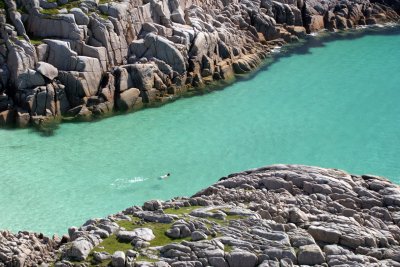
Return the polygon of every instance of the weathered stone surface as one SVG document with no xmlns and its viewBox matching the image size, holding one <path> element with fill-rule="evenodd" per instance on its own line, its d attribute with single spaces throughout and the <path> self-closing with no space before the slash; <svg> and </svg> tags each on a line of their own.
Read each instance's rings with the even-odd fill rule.
<svg viewBox="0 0 400 267">
<path fill-rule="evenodd" d="M 38 62 L 36 66 L 36 70 L 45 77 L 51 80 L 55 79 L 58 75 L 58 71 L 57 68 L 56 68 L 50 64 L 45 62 Z"/>
<path fill-rule="evenodd" d="M 207 239 L 207 235 L 204 233 L 200 231 L 195 231 L 191 233 L 191 239 L 194 241 L 204 240 Z"/>
<path fill-rule="evenodd" d="M 90 21 L 88 16 L 79 8 L 73 8 L 68 11 L 73 14 L 76 22 L 76 24 L 81 25 L 88 25 Z"/>
<path fill-rule="evenodd" d="M 186 71 L 185 61 L 182 55 L 172 42 L 168 40 L 163 37 L 155 35 L 150 32 L 144 39 L 133 42 L 130 46 L 130 52 L 138 58 L 145 57 L 150 58 L 154 57 L 163 61 L 172 67 L 172 69 L 176 71 L 181 74 Z"/>
<path fill-rule="evenodd" d="M 91 242 L 84 238 L 79 238 L 72 242 L 70 247 L 66 252 L 66 257 L 72 260 L 76 260 L 78 261 L 85 260 L 93 247 L 93 245 Z"/>
<path fill-rule="evenodd" d="M 311 225 L 308 229 L 308 231 L 313 237 L 316 241 L 321 241 L 327 243 L 333 244 L 337 244 L 339 241 L 340 235 L 341 235 L 340 231 L 333 229 L 321 226 L 317 226 Z"/>
<path fill-rule="evenodd" d="M 121 251 L 116 251 L 111 257 L 111 263 L 113 267 L 125 267 L 125 253 Z"/>
<path fill-rule="evenodd" d="M 321 264 L 325 262 L 325 258 L 319 246 L 312 244 L 314 245 L 308 245 L 302 246 L 299 248 L 298 257 L 298 263 L 302 265 L 314 265 Z"/>
<path fill-rule="evenodd" d="M 153 212 L 143 211 L 136 212 L 136 214 L 139 218 L 145 219 L 143 220 L 147 221 L 152 222 L 166 223 L 170 223 L 173 221 L 173 217 L 169 215 L 165 214 L 151 213 Z"/>
<path fill-rule="evenodd" d="M 131 242 L 133 239 L 137 238 L 141 239 L 145 241 L 150 241 L 154 239 L 155 237 L 151 229 L 147 228 L 138 228 L 132 231 L 119 231 L 117 234 L 117 238 L 123 242 Z"/>
<path fill-rule="evenodd" d="M 103 262 L 103 261 L 111 259 L 111 255 L 109 253 L 105 252 L 94 252 L 93 255 L 94 259 L 99 262 Z"/>
<path fill-rule="evenodd" d="M 136 104 L 136 106 L 141 105 L 142 101 L 141 97 L 140 96 L 140 90 L 136 88 L 131 88 L 121 93 L 118 100 L 117 101 L 117 105 L 120 110 L 128 110 L 134 108 Z"/>
<path fill-rule="evenodd" d="M 227 261 L 230 267 L 255 267 L 258 259 L 257 256 L 250 252 L 244 251 L 234 251 L 227 255 Z"/>
<path fill-rule="evenodd" d="M 162 209 L 162 201 L 158 200 L 149 200 L 151 201 L 147 201 L 143 204 L 143 208 L 144 210 L 153 211 L 157 210 Z"/>
<path fill-rule="evenodd" d="M 81 35 L 80 30 L 77 25 L 73 14 L 59 14 L 53 18 L 45 17 L 47 16 L 33 15 L 29 16 L 27 23 L 27 31 L 31 33 L 32 35 L 44 38 L 55 38 L 77 40 L 81 40 Z"/>
<path fill-rule="evenodd" d="M 38 86 L 42 86 L 46 85 L 46 83 L 43 77 L 39 72 L 34 70 L 29 69 L 25 72 L 20 74 L 18 78 L 17 85 L 19 89 L 32 89 Z"/>
</svg>

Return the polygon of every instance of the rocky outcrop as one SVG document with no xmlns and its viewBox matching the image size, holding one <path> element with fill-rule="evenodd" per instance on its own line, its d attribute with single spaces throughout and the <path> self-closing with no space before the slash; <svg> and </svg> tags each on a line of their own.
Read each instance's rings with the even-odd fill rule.
<svg viewBox="0 0 400 267">
<path fill-rule="evenodd" d="M 230 175 L 222 178 L 216 183 L 191 197 L 181 197 L 166 201 L 152 200 L 145 203 L 142 207 L 134 206 L 107 218 L 90 220 L 80 227 L 70 227 L 67 237 L 50 239 L 41 235 L 24 232 L 14 235 L 8 232 L 0 232 L 0 266 L 30 266 L 55 261 L 55 266 L 111 265 L 116 266 L 219 266 L 231 267 L 284 266 L 400 266 L 400 187 L 381 177 L 370 175 L 351 175 L 341 170 L 295 165 L 274 165 Z"/>
<path fill-rule="evenodd" d="M 399 4 L 397 0 L 374 1 L 364 0 L 357 1 L 319 0 L 292 1 L 238 0 L 136 0 L 120 1 L 62 0 L 58 1 L 36 0 L 5 0 L 0 7 L 0 37 L 2 41 L 0 57 L 0 124 L 14 124 L 21 127 L 32 124 L 40 125 L 57 118 L 70 117 L 86 120 L 116 111 L 128 111 L 165 103 L 181 95 L 198 91 L 208 84 L 231 80 L 237 75 L 249 72 L 256 68 L 274 46 L 295 41 L 309 33 L 325 29 L 331 30 L 352 28 L 357 26 L 399 21 Z"/>
<path fill-rule="evenodd" d="M 37 234 L 25 232 L 19 232 L 18 234 L 14 234 L 7 231 L 0 231 L 0 266 L 37 266 L 44 263 L 52 262 L 56 256 L 56 250 L 61 241 L 56 239 L 51 239 L 40 234 Z"/>
</svg>

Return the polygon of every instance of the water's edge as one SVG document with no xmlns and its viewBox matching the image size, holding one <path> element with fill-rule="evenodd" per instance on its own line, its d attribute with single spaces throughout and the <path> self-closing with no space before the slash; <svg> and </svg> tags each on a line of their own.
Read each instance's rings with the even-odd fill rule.
<svg viewBox="0 0 400 267">
<path fill-rule="evenodd" d="M 141 112 L 147 109 L 158 108 L 167 104 L 171 104 L 180 99 L 194 97 L 198 97 L 215 91 L 222 90 L 237 82 L 253 79 L 259 72 L 267 70 L 273 64 L 277 62 L 282 58 L 298 54 L 307 54 L 310 48 L 325 46 L 323 44 L 331 41 L 361 38 L 366 35 L 383 35 L 390 34 L 400 27 L 399 23 L 389 22 L 385 24 L 377 24 L 361 27 L 351 28 L 344 30 L 336 30 L 332 32 L 325 30 L 308 34 L 303 38 L 299 38 L 298 41 L 289 43 L 281 39 L 270 41 L 270 44 L 276 44 L 275 48 L 270 51 L 262 51 L 267 54 L 263 60 L 248 73 L 240 74 L 235 73 L 234 76 L 227 79 L 215 80 L 198 87 L 193 87 L 188 90 L 174 96 L 163 101 L 146 105 L 139 109 L 132 109 L 125 112 L 119 111 L 115 111 L 96 116 L 78 118 L 60 117 L 55 117 L 52 119 L 41 120 L 40 123 L 33 124 L 32 130 L 36 131 L 43 136 L 52 136 L 58 128 L 60 123 L 73 123 L 77 124 L 95 122 L 111 118 L 115 116 L 122 116 L 137 112 Z M 0 127 L 0 130 L 17 130 L 22 128 L 14 125 L 5 125 Z"/>
<path fill-rule="evenodd" d="M 359 38 L 369 34 L 377 34 L 377 35 L 390 33 L 398 28 L 399 25 L 390 24 L 383 28 L 377 26 L 373 27 L 369 27 L 365 29 L 354 29 L 346 31 L 333 33 L 327 32 L 321 32 L 316 36 L 309 36 L 305 39 L 297 43 L 288 44 L 282 47 L 279 53 L 274 53 L 259 66 L 256 70 L 249 74 L 239 76 L 236 80 L 237 82 L 252 79 L 261 71 L 267 70 L 271 65 L 277 62 L 284 57 L 290 57 L 291 55 L 308 53 L 308 50 L 313 47 L 323 46 L 327 42 L 339 39 L 350 39 Z M 206 92 L 211 92 L 215 90 L 221 90 L 225 88 L 225 86 L 215 86 Z M 198 97 L 199 93 L 195 96 L 185 96 L 188 97 Z M 139 112 L 147 112 L 143 110 Z M 84 123 L 89 123 L 87 122 L 81 122 Z"/>
</svg>

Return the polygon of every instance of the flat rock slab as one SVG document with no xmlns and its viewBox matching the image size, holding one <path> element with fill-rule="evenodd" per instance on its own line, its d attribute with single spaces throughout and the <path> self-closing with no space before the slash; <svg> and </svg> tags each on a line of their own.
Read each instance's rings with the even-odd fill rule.
<svg viewBox="0 0 400 267">
<path fill-rule="evenodd" d="M 120 231 L 117 233 L 117 237 L 120 241 L 125 242 L 130 242 L 136 238 L 138 238 L 145 241 L 150 241 L 154 239 L 155 237 L 152 230 L 148 228 L 138 228 L 132 231 Z"/>
</svg>

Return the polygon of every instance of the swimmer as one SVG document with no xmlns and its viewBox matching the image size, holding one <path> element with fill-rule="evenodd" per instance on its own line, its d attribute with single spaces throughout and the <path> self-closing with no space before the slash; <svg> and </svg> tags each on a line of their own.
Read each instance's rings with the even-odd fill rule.
<svg viewBox="0 0 400 267">
<path fill-rule="evenodd" d="M 159 178 L 163 180 L 169 177 L 170 175 L 170 173 L 168 173 L 166 174 L 159 177 Z"/>
</svg>

